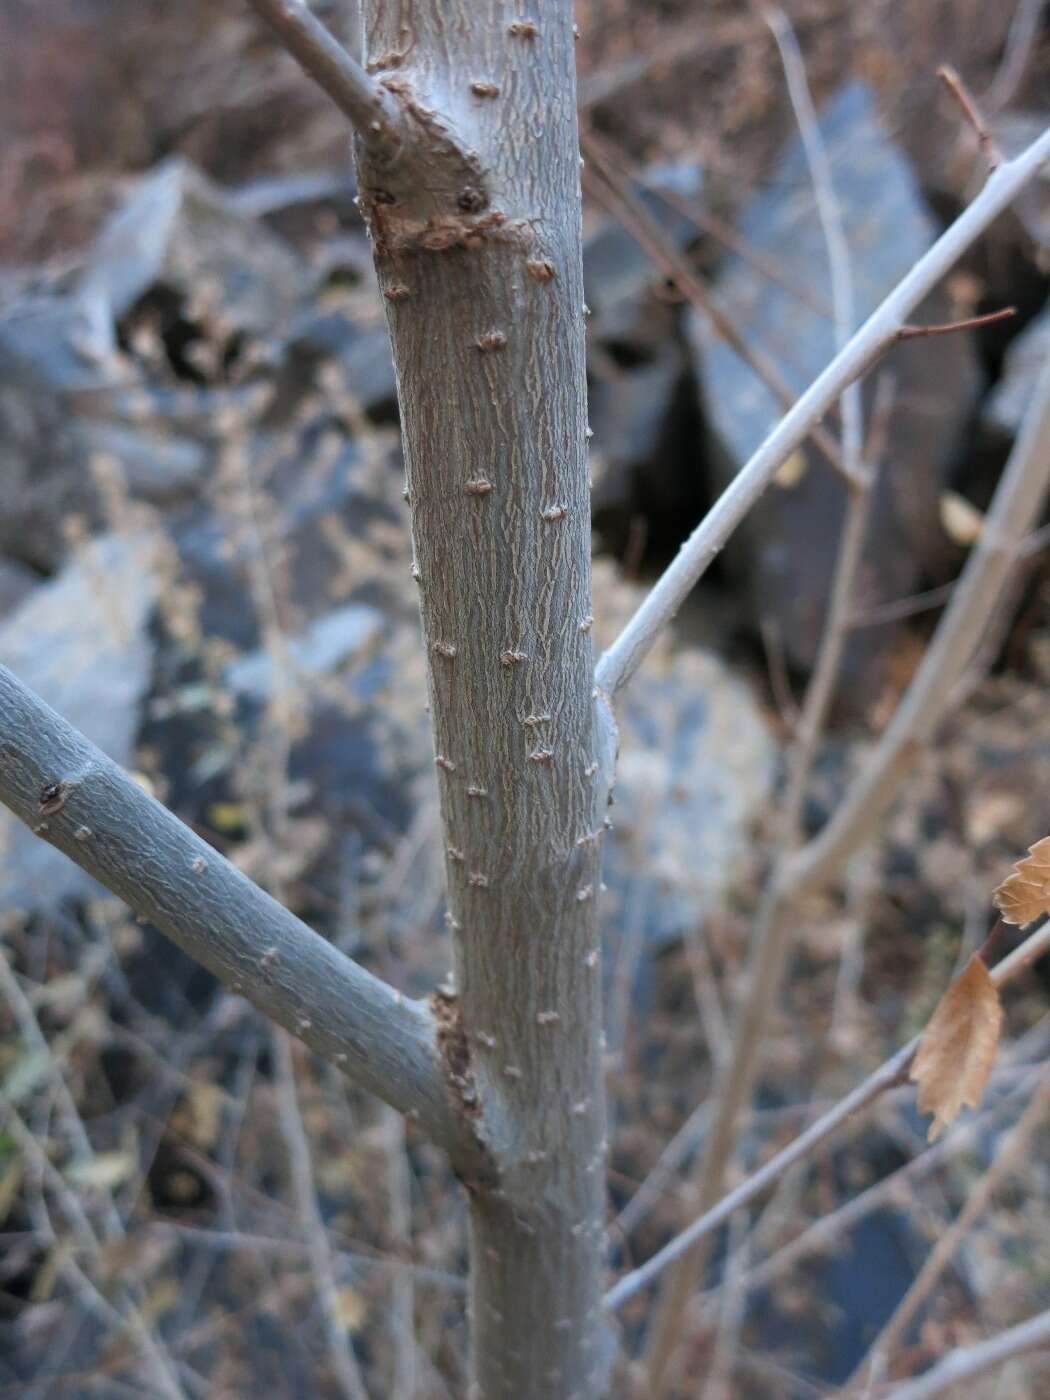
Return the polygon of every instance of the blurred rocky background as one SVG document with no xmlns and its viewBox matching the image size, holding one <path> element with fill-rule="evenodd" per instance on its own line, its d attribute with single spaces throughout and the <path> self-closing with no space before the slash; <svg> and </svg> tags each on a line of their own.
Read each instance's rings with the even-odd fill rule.
<svg viewBox="0 0 1050 1400">
<path fill-rule="evenodd" d="M 342 121 L 240 4 L 204 0 L 5 0 L 0 28 L 0 659 L 204 835 L 332 939 L 410 992 L 423 993 L 447 970 L 437 821 L 392 368 Z M 0 1384 L 18 1395 L 123 1395 L 140 1361 L 77 1279 L 126 1286 L 189 1394 L 339 1395 L 311 1275 L 316 1230 L 328 1240 L 340 1321 L 372 1395 L 462 1396 L 462 1243 L 457 1196 L 434 1153 L 304 1053 L 298 1063 L 299 1116 L 315 1162 L 316 1220 L 298 1210 L 267 1027 L 54 851 L 0 813 L 0 1082 L 15 1125 L 0 1123 Z M 826 254 L 775 47 L 760 17 L 729 0 L 580 0 L 580 124 L 614 166 L 621 195 L 585 208 L 598 640 L 604 642 L 778 417 L 778 397 L 667 276 L 677 258 L 795 395 L 834 353 Z M 620 781 L 605 875 L 615 1263 L 645 1257 L 678 1221 L 681 1169 L 700 1139 L 690 1127 L 717 1058 L 764 868 L 782 762 L 819 639 L 846 497 L 828 459 L 809 446 L 781 473 L 623 701 Z M 853 864 L 843 896 L 814 905 L 749 1142 L 754 1156 L 914 1030 L 987 914 L 989 890 L 1050 823 L 1050 575 L 1035 540 L 967 696 L 936 750 L 921 755 L 887 833 Z M 1050 178 L 992 229 L 913 319 L 936 323 L 1015 305 L 1011 321 L 898 349 L 886 362 L 892 394 L 846 672 L 805 818 L 816 830 L 900 696 L 977 532 L 1050 341 Z M 980 186 L 977 143 L 934 77 L 942 62 L 959 68 L 1008 153 L 1050 121 L 1050 19 L 1041 4 L 940 0 L 802 0 L 788 7 L 804 51 L 850 246 L 859 318 L 866 317 Z M 926 1242 L 996 1146 L 999 1121 L 1050 1041 L 1037 996 L 1012 1010 L 1024 1048 L 999 1071 L 978 1133 L 894 1207 L 889 1191 L 773 1288 L 756 1284 L 732 1370 L 732 1396 L 804 1396 L 845 1378 L 921 1263 Z M 912 1342 L 913 1364 L 1021 1315 L 1050 1278 L 1050 1251 L 1023 1198 L 986 1222 Z M 807 1220 L 908 1159 L 922 1127 L 902 1098 L 765 1210 L 763 1240 L 775 1256 Z M 95 1253 L 69 1264 L 70 1199 L 99 1220 Z M 354 43 L 353 5 L 317 0 L 316 12 Z M 714 1345 L 714 1326 L 697 1332 L 698 1374 Z M 1010 1396 L 1045 1393 L 1022 1371 Z M 659 240 L 637 237 L 637 208 Z"/>
</svg>

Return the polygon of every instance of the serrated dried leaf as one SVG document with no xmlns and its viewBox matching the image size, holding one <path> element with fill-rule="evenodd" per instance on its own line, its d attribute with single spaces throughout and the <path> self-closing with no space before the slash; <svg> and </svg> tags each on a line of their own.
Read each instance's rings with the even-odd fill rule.
<svg viewBox="0 0 1050 1400">
<path fill-rule="evenodd" d="M 983 961 L 976 954 L 943 995 L 925 1030 L 909 1076 L 918 1086 L 917 1103 L 920 1112 L 935 1115 L 927 1136 L 934 1142 L 944 1127 L 953 1123 L 963 1105 L 977 1108 L 995 1061 L 1003 1013 L 998 992 Z"/>
<path fill-rule="evenodd" d="M 1026 857 L 1015 863 L 1013 871 L 994 892 L 993 896 L 1004 922 L 1024 926 L 1050 910 L 1050 836 L 1032 845 Z"/>
</svg>

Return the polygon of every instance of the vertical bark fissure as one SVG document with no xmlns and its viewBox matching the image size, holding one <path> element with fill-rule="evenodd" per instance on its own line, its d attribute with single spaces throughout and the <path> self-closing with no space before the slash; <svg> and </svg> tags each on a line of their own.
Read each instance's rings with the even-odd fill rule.
<svg viewBox="0 0 1050 1400">
<path fill-rule="evenodd" d="M 572 14 L 568 3 L 534 4 L 531 18 L 501 0 L 372 2 L 366 6 L 367 65 L 400 101 L 421 136 L 416 150 L 383 167 L 360 152 L 362 200 L 370 221 L 397 371 L 416 574 L 420 592 L 454 950 L 457 1029 L 458 1080 L 469 1079 L 464 1110 L 497 1166 L 498 1186 L 470 1190 L 473 1393 L 485 1399 L 602 1395 L 608 1354 L 600 1304 L 604 1223 L 604 1112 L 596 907 L 609 730 L 596 708 L 593 679 L 582 265 Z"/>
</svg>

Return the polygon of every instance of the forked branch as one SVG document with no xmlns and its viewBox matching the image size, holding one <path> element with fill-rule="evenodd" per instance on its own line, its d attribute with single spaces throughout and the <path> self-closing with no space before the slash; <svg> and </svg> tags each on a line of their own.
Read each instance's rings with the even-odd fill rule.
<svg viewBox="0 0 1050 1400">
<path fill-rule="evenodd" d="M 1050 128 L 1015 159 L 992 173 L 980 194 L 918 262 L 778 424 L 703 519 L 620 634 L 599 660 L 595 676 L 600 689 L 612 697 L 630 680 L 659 635 L 785 461 L 853 381 L 864 374 L 896 340 L 908 314 L 921 302 L 962 254 L 1034 178 L 1050 158 Z"/>
<path fill-rule="evenodd" d="M 313 14 L 303 0 L 248 0 L 253 8 L 274 32 L 281 44 L 303 69 L 325 92 L 348 118 L 366 144 L 385 147 L 393 155 L 402 140 L 400 112 L 393 95 L 372 78 L 346 51 Z"/>
<path fill-rule="evenodd" d="M 867 764 L 824 829 L 801 849 L 780 859 L 760 909 L 749 960 L 747 986 L 733 1029 L 732 1048 L 719 1075 L 712 1118 L 699 1174 L 700 1208 L 714 1207 L 722 1193 L 724 1179 L 737 1142 L 739 1113 L 751 1098 L 758 1073 L 766 1030 L 779 993 L 803 895 L 827 884 L 870 833 L 893 798 L 918 749 L 926 743 L 949 706 L 956 685 L 973 658 L 1027 536 L 1038 519 L 1050 488 L 1050 363 L 1048 359 L 978 541 L 915 677 Z M 658 1312 L 650 1352 L 650 1379 L 653 1389 L 676 1344 L 684 1311 L 695 1287 L 701 1251 L 676 1266 Z"/>
<path fill-rule="evenodd" d="M 481 1171 L 481 1159 L 447 1093 L 431 1015 L 427 1004 L 407 999 L 346 956 L 264 892 L 187 827 L 7 670 L 0 666 L 0 800 L 41 837 L 60 850 L 224 982 L 360 1085 L 414 1118 L 466 1174 Z"/>
</svg>

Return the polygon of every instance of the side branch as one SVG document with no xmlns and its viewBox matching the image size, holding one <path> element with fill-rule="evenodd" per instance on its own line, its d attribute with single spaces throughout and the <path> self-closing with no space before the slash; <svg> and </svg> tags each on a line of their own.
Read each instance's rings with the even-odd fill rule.
<svg viewBox="0 0 1050 1400">
<path fill-rule="evenodd" d="M 906 1083 L 921 1037 L 916 1036 L 772 1158 L 693 1222 L 642 1265 L 621 1277 L 605 1296 L 605 1308 L 615 1310 L 656 1281 L 662 1272 L 777 1182 L 797 1163 L 813 1155 L 839 1127 L 890 1089 Z M 991 970 L 991 981 L 1000 988 L 1017 979 L 1026 969 L 1050 950 L 1050 921 L 1046 921 L 1031 934 L 1014 951 Z"/>
<path fill-rule="evenodd" d="M 235 991 L 348 1075 L 353 1081 L 414 1118 L 465 1174 L 479 1170 L 480 1158 L 446 1092 L 431 1015 L 425 1003 L 409 1000 L 351 960 L 264 892 L 188 828 L 7 670 L 0 666 L 0 800 L 37 833 L 119 897 Z"/>
<path fill-rule="evenodd" d="M 1029 1351 L 1050 1348 L 1050 1309 L 1012 1328 L 971 1346 L 955 1351 L 928 1373 L 898 1386 L 892 1392 L 892 1400 L 931 1400 L 948 1392 L 960 1384 Z"/>
<path fill-rule="evenodd" d="M 346 51 L 313 14 L 303 0 L 248 0 L 252 7 L 269 26 L 298 64 L 325 92 L 348 118 L 366 144 L 373 147 L 385 146 L 392 155 L 401 142 L 399 109 L 393 96 L 372 78 Z"/>
<path fill-rule="evenodd" d="M 613 696 L 632 676 L 653 645 L 657 637 L 770 482 L 775 473 L 854 380 L 863 375 L 897 338 L 907 316 L 968 248 L 1050 160 L 1050 128 L 1020 155 L 993 173 L 978 196 L 918 262 L 778 424 L 703 519 L 621 633 L 600 659 L 595 673 L 599 689 Z"/>
</svg>

